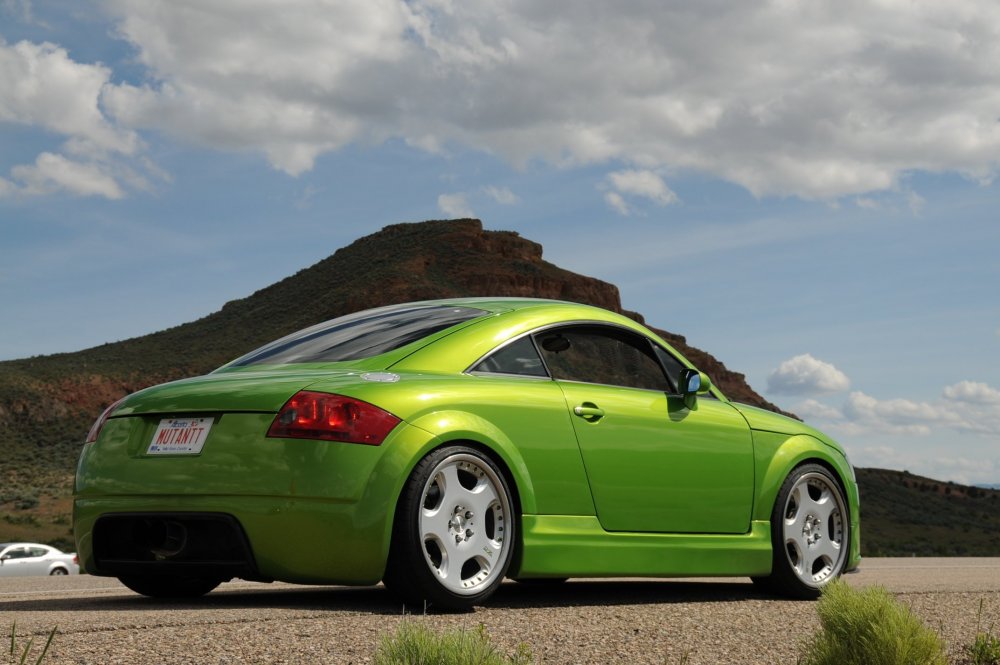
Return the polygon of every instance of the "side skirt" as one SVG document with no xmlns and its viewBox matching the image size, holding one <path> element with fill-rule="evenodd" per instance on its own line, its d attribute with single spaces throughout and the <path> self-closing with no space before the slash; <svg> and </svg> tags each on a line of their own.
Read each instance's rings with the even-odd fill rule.
<svg viewBox="0 0 1000 665">
<path fill-rule="evenodd" d="M 509 575 L 516 577 L 596 577 L 619 576 L 659 577 L 716 576 L 763 576 L 770 574 L 772 562 L 770 527 L 767 521 L 752 521 L 750 533 L 737 535 L 693 534 L 627 533 L 605 531 L 595 516 L 522 515 L 523 551 L 518 571 Z"/>
</svg>

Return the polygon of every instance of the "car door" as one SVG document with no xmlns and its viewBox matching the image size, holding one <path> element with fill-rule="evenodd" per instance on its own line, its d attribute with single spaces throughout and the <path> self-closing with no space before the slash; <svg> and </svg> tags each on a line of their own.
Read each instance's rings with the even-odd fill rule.
<svg viewBox="0 0 1000 665">
<path fill-rule="evenodd" d="M 696 409 L 688 409 L 663 366 L 663 359 L 681 365 L 650 339 L 626 329 L 603 325 L 578 325 L 546 330 L 536 335 L 536 342 L 550 374 L 564 392 L 602 528 L 611 531 L 690 533 L 744 533 L 748 531 L 753 497 L 753 447 L 748 425 L 735 408 L 714 398 L 698 398 Z"/>
<path fill-rule="evenodd" d="M 47 558 L 48 554 L 48 550 L 43 547 L 28 547 L 28 556 L 25 560 L 24 568 L 27 570 L 26 575 L 48 575 L 51 561 Z"/>
</svg>

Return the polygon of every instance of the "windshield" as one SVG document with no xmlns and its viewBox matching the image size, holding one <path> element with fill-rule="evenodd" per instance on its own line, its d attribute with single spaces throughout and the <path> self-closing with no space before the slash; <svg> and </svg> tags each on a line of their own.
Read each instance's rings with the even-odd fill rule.
<svg viewBox="0 0 1000 665">
<path fill-rule="evenodd" d="M 346 361 L 368 358 L 391 351 L 458 324 L 486 314 L 483 310 L 467 307 L 443 306 L 417 307 L 370 310 L 337 318 L 305 329 L 266 345 L 234 361 L 230 366 L 235 367 L 265 364 L 281 364 Z"/>
</svg>

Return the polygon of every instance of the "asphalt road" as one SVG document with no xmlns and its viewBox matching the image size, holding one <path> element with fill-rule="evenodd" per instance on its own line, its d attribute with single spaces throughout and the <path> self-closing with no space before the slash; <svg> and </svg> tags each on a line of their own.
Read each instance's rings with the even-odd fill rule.
<svg viewBox="0 0 1000 665">
<path fill-rule="evenodd" d="M 135 595 L 113 579 L 74 576 L 50 578 L 0 578 L 0 646 L 15 620 L 19 647 L 33 637 L 35 654 L 53 626 L 59 629 L 46 663 L 368 663 L 380 636 L 392 632 L 402 619 L 402 607 L 382 588 L 306 587 L 283 584 L 228 583 L 199 601 L 161 602 Z M 551 587 L 506 583 L 486 606 L 466 614 L 427 614 L 408 618 L 439 631 L 449 627 L 475 629 L 482 623 L 498 647 L 511 653 L 521 641 L 530 647 L 537 662 L 552 663 L 795 663 L 802 645 L 818 628 L 814 603 L 777 600 L 759 594 L 746 578 L 729 580 L 577 580 Z M 861 571 L 846 577 L 853 586 L 879 584 L 893 592 L 945 638 L 954 658 L 974 639 L 981 600 L 983 629 L 1000 624 L 1000 559 L 865 559 Z"/>
</svg>

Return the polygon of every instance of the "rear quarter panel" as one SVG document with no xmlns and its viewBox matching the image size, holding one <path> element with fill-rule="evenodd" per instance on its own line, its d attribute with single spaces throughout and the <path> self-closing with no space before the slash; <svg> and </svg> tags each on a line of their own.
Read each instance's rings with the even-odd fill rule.
<svg viewBox="0 0 1000 665">
<path fill-rule="evenodd" d="M 407 452 L 408 466 L 400 469 L 400 488 L 414 465 L 431 449 L 449 442 L 469 442 L 492 451 L 508 469 L 516 486 L 522 512 L 532 514 L 594 515 L 595 511 L 580 453 L 562 392 L 554 382 L 520 377 L 418 374 L 402 374 L 399 383 L 389 384 L 373 382 L 338 386 L 318 384 L 312 388 L 342 393 L 377 405 L 434 436 L 434 442 L 425 449 Z"/>
</svg>

